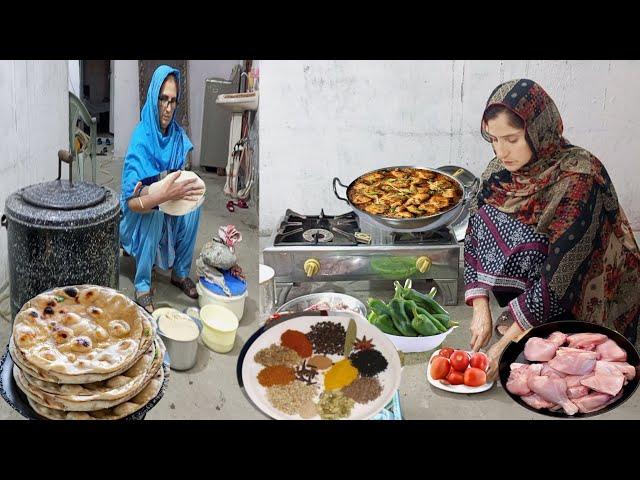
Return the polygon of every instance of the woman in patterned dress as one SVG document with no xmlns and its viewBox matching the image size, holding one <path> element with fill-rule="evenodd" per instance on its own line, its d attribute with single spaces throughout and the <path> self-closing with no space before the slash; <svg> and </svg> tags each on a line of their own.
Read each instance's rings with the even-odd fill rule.
<svg viewBox="0 0 640 480">
<path fill-rule="evenodd" d="M 489 300 L 490 290 L 505 310 L 497 321 L 496 329 L 502 338 L 487 351 L 490 361 L 488 380 L 495 378 L 499 356 L 510 342 L 532 327 L 554 320 L 573 319 L 600 324 L 618 331 L 639 347 L 638 318 L 640 311 L 640 252 L 606 169 L 595 156 L 583 148 L 572 145 L 563 136 L 563 124 L 555 103 L 541 87 L 531 80 L 519 79 L 500 84 L 490 95 L 481 123 L 482 137 L 490 142 L 496 155 L 482 175 L 482 186 L 473 204 L 465 241 L 465 302 L 473 308 L 471 347 L 475 352 L 490 342 L 493 329 Z"/>
</svg>

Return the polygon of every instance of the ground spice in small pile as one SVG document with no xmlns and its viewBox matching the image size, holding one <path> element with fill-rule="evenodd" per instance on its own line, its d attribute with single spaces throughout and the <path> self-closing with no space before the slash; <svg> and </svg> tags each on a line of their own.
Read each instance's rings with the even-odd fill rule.
<svg viewBox="0 0 640 480">
<path fill-rule="evenodd" d="M 294 381 L 295 377 L 295 373 L 293 369 L 284 365 L 268 366 L 261 370 L 257 377 L 259 382 L 262 386 L 269 387 L 275 385 L 285 385 Z"/>
<path fill-rule="evenodd" d="M 289 329 L 281 335 L 281 341 L 283 345 L 296 351 L 300 357 L 307 358 L 311 356 L 313 352 L 313 348 L 311 343 L 305 334 L 299 331 Z"/>
<path fill-rule="evenodd" d="M 334 364 L 330 358 L 323 355 L 317 355 L 312 357 L 308 360 L 307 365 L 317 368 L 319 370 L 325 370 L 331 367 Z"/>
<path fill-rule="evenodd" d="M 308 402 L 312 401 L 316 394 L 316 387 L 312 385 L 308 385 L 302 382 L 295 381 L 287 385 L 281 386 L 274 386 L 267 389 L 267 397 L 271 404 L 277 409 L 289 415 L 295 415 L 299 413 Z"/>
<path fill-rule="evenodd" d="M 338 362 L 325 374 L 324 380 L 325 390 L 335 390 L 340 389 L 352 383 L 358 376 L 358 371 L 351 363 L 349 359 L 345 359 Z"/>
<path fill-rule="evenodd" d="M 363 377 L 371 377 L 387 369 L 388 363 L 384 356 L 377 350 L 371 349 L 354 352 L 350 357 L 351 362 L 358 370 Z"/>
<path fill-rule="evenodd" d="M 318 409 L 322 419 L 333 420 L 348 417 L 351 413 L 351 411 L 355 403 L 353 399 L 343 395 L 340 391 L 332 392 L 334 391 L 326 391 L 321 394 Z"/>
<path fill-rule="evenodd" d="M 309 400 L 301 407 L 299 411 L 299 415 L 304 419 L 309 419 L 314 417 L 318 415 L 318 408 L 316 404 L 313 400 Z"/>
<path fill-rule="evenodd" d="M 255 362 L 265 366 L 285 365 L 290 366 L 298 365 L 303 359 L 293 350 L 287 347 L 281 346 L 273 343 L 272 345 L 257 352 L 254 358 Z"/>
<path fill-rule="evenodd" d="M 316 353 L 327 354 L 343 354 L 346 332 L 345 328 L 339 323 L 324 321 L 311 326 L 311 330 L 307 335 L 308 339 L 313 343 L 313 349 Z"/>
<path fill-rule="evenodd" d="M 356 402 L 361 404 L 365 404 L 379 397 L 383 390 L 383 389 L 378 379 L 374 377 L 363 377 L 356 380 L 351 384 L 343 389 L 342 393 Z"/>
</svg>

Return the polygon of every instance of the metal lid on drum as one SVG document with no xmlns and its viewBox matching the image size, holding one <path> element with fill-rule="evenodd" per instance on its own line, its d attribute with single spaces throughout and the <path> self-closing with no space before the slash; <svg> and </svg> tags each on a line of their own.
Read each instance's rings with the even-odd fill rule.
<svg viewBox="0 0 640 480">
<path fill-rule="evenodd" d="M 85 182 L 73 182 L 73 190 L 69 187 L 63 187 L 63 192 L 46 196 L 55 186 L 50 184 L 60 184 L 56 181 L 24 187 L 8 196 L 5 203 L 5 213 L 10 220 L 14 220 L 27 225 L 55 228 L 72 228 L 83 227 L 97 224 L 112 218 L 120 212 L 119 196 L 116 192 L 108 187 L 92 184 L 85 184 L 92 188 L 75 189 Z M 69 183 L 62 180 L 63 185 Z M 42 198 L 36 198 L 40 194 Z"/>
<path fill-rule="evenodd" d="M 24 188 L 22 192 L 22 197 L 26 203 L 38 207 L 57 210 L 71 210 L 82 209 L 94 206 L 103 201 L 106 195 L 106 189 L 100 185 L 84 182 L 74 182 L 72 183 L 67 180 L 55 180 L 49 182 L 41 183 Z"/>
<path fill-rule="evenodd" d="M 29 226 L 33 226 L 66 229 L 96 225 L 119 214 L 119 203 L 118 194 L 110 188 L 96 184 L 80 181 L 74 182 L 72 178 L 72 167 L 75 157 L 69 151 L 62 150 L 58 152 L 58 176 L 56 180 L 28 186 L 13 193 L 5 200 L 5 214 L 9 220 L 17 221 Z M 69 180 L 61 180 L 62 168 L 62 163 L 67 163 L 69 167 Z"/>
</svg>

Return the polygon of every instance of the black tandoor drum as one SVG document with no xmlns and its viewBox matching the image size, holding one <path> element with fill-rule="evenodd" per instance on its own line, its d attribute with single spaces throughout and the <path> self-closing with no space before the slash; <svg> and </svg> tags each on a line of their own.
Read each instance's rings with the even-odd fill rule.
<svg viewBox="0 0 640 480">
<path fill-rule="evenodd" d="M 8 258 L 10 281 L 11 313 L 12 319 L 26 302 L 43 291 L 56 287 L 68 285 L 93 284 L 117 289 L 119 277 L 119 221 L 120 211 L 118 194 L 110 188 L 87 182 L 73 182 L 69 167 L 70 180 L 60 180 L 60 163 L 58 179 L 25 187 L 13 193 L 6 199 L 2 225 L 8 229 Z"/>
</svg>

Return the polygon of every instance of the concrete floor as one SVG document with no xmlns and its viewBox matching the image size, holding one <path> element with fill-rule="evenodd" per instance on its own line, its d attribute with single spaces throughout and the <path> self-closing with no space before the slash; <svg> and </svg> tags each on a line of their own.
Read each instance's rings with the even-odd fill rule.
<svg viewBox="0 0 640 480">
<path fill-rule="evenodd" d="M 263 419 L 267 417 L 253 407 L 238 386 L 235 373 L 237 358 L 244 343 L 257 328 L 258 282 L 258 236 L 257 202 L 251 198 L 248 209 L 237 208 L 232 214 L 225 207 L 228 198 L 221 192 L 226 178 L 212 173 L 196 170 L 207 184 L 207 195 L 203 204 L 194 257 L 198 255 L 204 243 L 216 234 L 220 225 L 234 224 L 243 237 L 243 241 L 235 247 L 239 262 L 247 278 L 249 292 L 233 350 L 225 354 L 213 352 L 201 343 L 199 347 L 197 364 L 190 370 L 185 372 L 172 371 L 166 392 L 161 401 L 147 414 L 146 419 Z M 158 271 L 154 285 L 156 289 L 155 304 L 167 303 L 181 310 L 189 306 L 198 306 L 197 301 L 189 298 L 169 282 L 169 272 Z M 97 181 L 119 191 L 122 159 L 99 155 L 100 167 Z M 120 291 L 133 298 L 134 292 L 132 281 L 135 267 L 133 259 L 121 257 L 120 268 Z M 4 402 L 0 400 L 0 419 L 22 419 L 19 415 Z M 6 345 L 10 334 L 10 325 L 0 319 L 0 345 Z"/>
<path fill-rule="evenodd" d="M 490 390 L 475 394 L 456 394 L 433 387 L 427 380 L 427 363 L 433 352 L 400 354 L 403 367 L 400 389 L 400 400 L 403 415 L 406 420 L 422 419 L 455 420 L 459 419 L 524 420 L 547 420 L 553 418 L 532 412 L 514 402 L 504 390 L 498 379 Z M 348 294 L 357 298 L 366 304 L 368 297 L 380 298 L 387 302 L 394 294 L 393 282 L 374 283 L 362 282 L 306 283 L 294 287 L 286 299 L 290 300 L 302 295 L 323 291 L 330 291 Z M 461 276 L 458 283 L 458 305 L 444 307 L 451 313 L 451 319 L 460 322 L 460 327 L 456 329 L 446 338 L 444 345 L 468 350 L 471 337 L 469 327 L 472 317 L 472 308 L 464 305 L 464 288 Z M 636 391 L 634 395 L 623 404 L 611 411 L 592 418 L 605 420 L 617 420 L 640 419 L 640 392 Z M 502 310 L 492 296 L 490 306 L 494 320 L 498 317 Z M 433 282 L 422 281 L 421 285 L 415 281 L 413 286 L 421 291 L 429 291 Z M 272 243 L 272 238 L 260 237 L 260 251 Z M 489 344 L 483 351 L 489 348 L 496 340 L 495 335 Z M 442 297 L 438 294 L 435 299 L 442 302 Z M 459 272 L 463 271 L 462 257 Z"/>
</svg>

